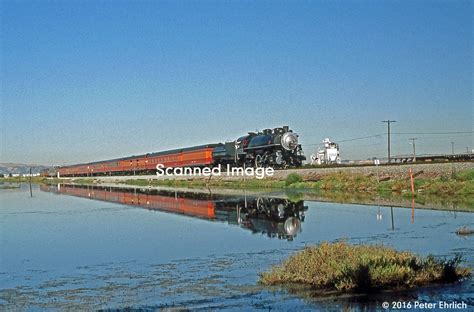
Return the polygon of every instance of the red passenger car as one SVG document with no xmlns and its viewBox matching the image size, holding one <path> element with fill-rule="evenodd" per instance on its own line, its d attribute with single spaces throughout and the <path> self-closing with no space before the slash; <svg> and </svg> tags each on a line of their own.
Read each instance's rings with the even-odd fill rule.
<svg viewBox="0 0 474 312">
<path fill-rule="evenodd" d="M 171 167 L 198 166 L 205 166 L 214 164 L 213 155 L 213 149 L 220 144 L 209 144 L 205 145 L 192 147 L 141 155 L 96 162 L 59 167 L 57 171 L 60 177 L 77 176 L 94 176 L 98 175 L 127 174 L 145 173 L 148 172 L 153 173 L 156 168 L 157 164 L 163 164 L 164 168 Z"/>
</svg>

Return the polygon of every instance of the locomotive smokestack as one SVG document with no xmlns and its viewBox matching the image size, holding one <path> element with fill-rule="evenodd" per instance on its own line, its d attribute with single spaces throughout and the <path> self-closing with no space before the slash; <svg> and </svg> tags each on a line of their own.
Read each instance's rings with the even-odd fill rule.
<svg viewBox="0 0 474 312">
<path fill-rule="evenodd" d="M 283 126 L 283 128 L 284 132 L 288 132 L 289 130 L 289 126 Z"/>
</svg>

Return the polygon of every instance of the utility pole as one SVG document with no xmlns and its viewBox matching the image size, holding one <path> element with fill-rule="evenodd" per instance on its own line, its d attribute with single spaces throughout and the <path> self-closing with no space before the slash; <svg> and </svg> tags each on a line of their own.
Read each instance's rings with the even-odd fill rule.
<svg viewBox="0 0 474 312">
<path fill-rule="evenodd" d="M 390 123 L 393 123 L 397 121 L 391 120 L 385 120 L 381 122 L 387 123 L 388 129 L 387 134 L 388 132 L 388 163 L 391 163 L 390 148 Z"/>
<path fill-rule="evenodd" d="M 416 162 L 416 151 L 415 144 L 415 140 L 417 140 L 417 138 L 410 138 L 409 140 L 413 141 L 412 142 L 411 144 L 413 145 L 413 162 Z"/>
<path fill-rule="evenodd" d="M 454 142 L 451 142 L 452 148 L 452 155 L 454 155 Z"/>
</svg>

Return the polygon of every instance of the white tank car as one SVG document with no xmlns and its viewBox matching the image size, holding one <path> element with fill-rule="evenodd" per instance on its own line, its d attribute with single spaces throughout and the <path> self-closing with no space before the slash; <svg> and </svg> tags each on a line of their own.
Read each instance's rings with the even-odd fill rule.
<svg viewBox="0 0 474 312">
<path fill-rule="evenodd" d="M 339 146 L 337 143 L 333 142 L 328 138 L 326 138 L 321 142 L 325 143 L 323 148 L 318 148 L 317 154 L 311 154 L 311 163 L 320 165 L 323 164 L 340 164 L 341 162 L 340 154 L 339 150 Z"/>
</svg>

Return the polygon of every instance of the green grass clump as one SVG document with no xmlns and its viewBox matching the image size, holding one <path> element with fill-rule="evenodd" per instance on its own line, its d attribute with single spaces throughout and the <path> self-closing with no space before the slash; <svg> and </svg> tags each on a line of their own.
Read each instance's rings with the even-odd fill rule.
<svg viewBox="0 0 474 312">
<path fill-rule="evenodd" d="M 41 183 L 51 185 L 63 183 L 71 183 L 72 180 L 71 179 L 67 179 L 49 178 L 44 178 L 43 180 L 38 183 Z"/>
<path fill-rule="evenodd" d="M 0 182 L 5 183 L 18 183 L 22 182 L 25 183 L 29 183 L 30 181 L 33 183 L 42 183 L 42 182 L 47 179 L 44 177 L 35 176 L 35 177 L 26 177 L 0 177 Z"/>
<path fill-rule="evenodd" d="M 371 176 L 366 176 L 362 174 L 342 172 L 337 172 L 324 175 L 321 179 L 320 189 L 327 191 L 354 191 L 352 192 L 361 191 L 371 191 L 375 190 L 376 186 L 376 179 Z"/>
<path fill-rule="evenodd" d="M 147 186 L 149 185 L 149 181 L 145 179 L 129 179 L 131 180 L 126 180 L 121 183 L 128 185 L 141 186 Z"/>
<path fill-rule="evenodd" d="M 260 282 L 265 285 L 291 284 L 295 283 L 309 285 L 317 289 L 345 291 L 368 292 L 381 289 L 395 289 L 406 288 L 433 283 L 454 282 L 470 276 L 472 270 L 460 266 L 461 259 L 457 256 L 448 260 L 443 260 L 430 256 L 423 258 L 406 251 L 400 252 L 388 247 L 372 245 L 350 245 L 345 242 L 330 243 L 324 242 L 316 246 L 307 248 L 291 256 L 283 264 L 272 267 L 269 272 L 265 272 L 260 275 Z"/>
<path fill-rule="evenodd" d="M 467 169 L 469 170 L 460 171 L 460 172 L 455 174 L 455 179 L 459 181 L 474 181 L 474 169 Z"/>
<path fill-rule="evenodd" d="M 303 180 L 302 176 L 296 173 L 291 173 L 286 177 L 285 184 L 287 186 L 291 185 L 295 183 L 299 183 L 303 181 Z"/>
<path fill-rule="evenodd" d="M 0 189 L 19 189 L 20 187 L 20 185 L 2 185 L 4 184 L 0 185 Z"/>
<path fill-rule="evenodd" d="M 92 178 L 78 178 L 80 179 L 76 179 L 72 180 L 73 183 L 78 184 L 92 184 L 96 183 L 96 180 Z"/>
</svg>

